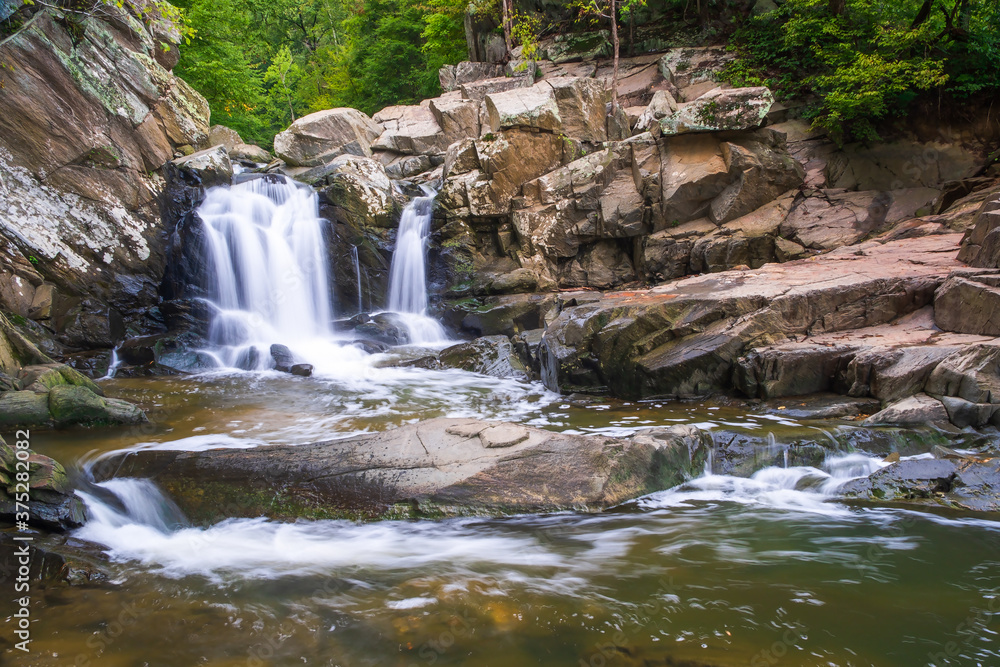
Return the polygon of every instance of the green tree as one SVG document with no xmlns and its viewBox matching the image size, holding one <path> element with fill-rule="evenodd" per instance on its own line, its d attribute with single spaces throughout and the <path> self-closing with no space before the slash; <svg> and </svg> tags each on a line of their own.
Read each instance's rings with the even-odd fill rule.
<svg viewBox="0 0 1000 667">
<path fill-rule="evenodd" d="M 815 126 L 822 128 L 838 141 L 879 139 L 877 127 L 885 118 L 905 114 L 919 97 L 932 93 L 957 99 L 1000 90 L 1000 36 L 996 29 L 1000 16 L 997 2 L 987 0 L 788 0 L 772 12 L 747 19 L 733 37 L 742 58 L 727 69 L 729 80 L 739 84 L 766 84 L 783 96 L 802 95 L 818 99 L 810 112 Z"/>
</svg>

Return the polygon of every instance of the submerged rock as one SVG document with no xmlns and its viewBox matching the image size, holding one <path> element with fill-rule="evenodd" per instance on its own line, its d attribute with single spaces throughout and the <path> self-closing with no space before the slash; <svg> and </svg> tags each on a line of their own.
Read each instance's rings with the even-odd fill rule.
<svg viewBox="0 0 1000 667">
<path fill-rule="evenodd" d="M 672 487 L 701 472 L 712 440 L 696 428 L 684 426 L 655 429 L 628 439 L 558 434 L 530 427 L 468 419 L 435 419 L 389 431 L 311 445 L 273 446 L 239 450 L 218 449 L 199 452 L 145 451 L 114 454 L 97 462 L 93 470 L 98 481 L 112 477 L 148 477 L 158 484 L 193 521 L 213 522 L 230 517 L 266 516 L 278 519 L 346 517 L 372 519 L 406 516 L 488 515 L 566 509 L 599 510 L 654 491 Z"/>
</svg>

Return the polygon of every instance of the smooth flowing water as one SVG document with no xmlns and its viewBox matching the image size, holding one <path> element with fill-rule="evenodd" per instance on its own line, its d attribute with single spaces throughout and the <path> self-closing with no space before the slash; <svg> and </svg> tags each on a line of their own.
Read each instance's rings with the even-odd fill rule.
<svg viewBox="0 0 1000 667">
<path fill-rule="evenodd" d="M 111 582 L 38 590 L 34 653 L 27 662 L 9 653 L 13 665 L 74 665 L 78 655 L 96 665 L 568 665 L 1000 665 L 1000 521 L 895 509 L 851 507 L 835 500 L 836 485 L 884 465 L 870 456 L 832 452 L 821 468 L 766 468 L 748 480 L 712 474 L 600 515 L 569 513 L 544 516 L 357 524 L 338 521 L 229 520 L 208 527 L 190 526 L 149 481 L 124 479 L 103 483 L 104 495 L 84 494 L 92 519 L 69 540 L 87 554 L 99 549 L 112 559 Z M 215 373 L 184 379 L 119 379 L 104 383 L 109 393 L 140 401 L 157 423 L 150 428 L 36 433 L 32 440 L 40 451 L 71 461 L 126 447 L 198 448 L 315 441 L 444 414 L 473 414 L 528 422 L 558 431 L 628 433 L 652 426 L 681 423 L 777 435 L 776 448 L 786 436 L 823 438 L 829 423 L 805 423 L 708 404 L 567 401 L 532 384 L 462 373 L 373 367 L 356 386 L 334 377 L 298 379 L 272 371 Z"/>
<path fill-rule="evenodd" d="M 32 654 L 12 652 L 11 632 L 0 633 L 2 664 L 212 667 L 310 665 L 634 666 L 665 665 L 694 667 L 1000 665 L 1000 522 L 980 517 L 848 505 L 836 499 L 841 483 L 885 466 L 880 457 L 842 450 L 847 424 L 800 421 L 722 403 L 634 402 L 555 395 L 537 383 L 444 370 L 397 367 L 397 362 L 426 352 L 410 347 L 370 356 L 330 334 L 326 260 L 306 241 L 323 235 L 310 194 L 287 182 L 258 181 L 210 193 L 201 214 L 210 228 L 220 317 L 212 324 L 219 369 L 188 377 L 103 379 L 107 394 L 136 401 L 152 419 L 146 426 L 32 433 L 33 448 L 62 460 L 79 476 L 93 458 L 111 450 L 150 448 L 190 450 L 317 442 L 440 416 L 470 416 L 519 422 L 557 431 L 627 435 L 654 426 L 689 424 L 725 433 L 750 433 L 762 440 L 769 459 L 785 463 L 742 479 L 712 473 L 600 514 L 563 513 L 540 516 L 371 523 L 231 519 L 207 526 L 192 525 L 150 480 L 116 479 L 81 490 L 90 519 L 67 538 L 38 536 L 41 545 L 108 573 L 84 585 L 38 585 L 32 590 Z M 418 322 L 426 319 L 419 300 L 430 198 L 410 206 L 394 260 L 391 304 Z M 228 369 L 273 342 L 285 343 L 316 366 L 312 378 L 293 377 L 260 363 Z M 788 467 L 789 441 L 830 443 L 827 459 L 816 467 Z M 903 455 L 921 455 L 921 443 L 903 438 L 895 448 Z M 0 615 L 11 628 L 14 600 L 1 596 Z M 289 284 L 295 285 L 292 311 L 282 295 Z"/>
<path fill-rule="evenodd" d="M 331 340 L 332 303 L 330 299 L 329 266 L 323 228 L 326 222 L 318 217 L 318 200 L 314 191 L 283 177 L 268 176 L 247 181 L 229 188 L 218 187 L 210 189 L 198 212 L 204 226 L 210 273 L 206 278 L 216 308 L 209 333 L 212 351 L 220 366 L 265 369 L 272 365 L 269 350 L 272 344 L 283 344 L 302 354 L 316 342 Z"/>
<path fill-rule="evenodd" d="M 427 316 L 428 301 L 426 269 L 426 255 L 428 239 L 430 235 L 434 196 L 415 197 L 402 212 L 390 269 L 390 279 L 387 310 L 401 315 L 410 332 L 410 338 L 413 343 L 422 344 L 435 343 L 446 340 L 445 332 L 438 322 Z"/>
</svg>

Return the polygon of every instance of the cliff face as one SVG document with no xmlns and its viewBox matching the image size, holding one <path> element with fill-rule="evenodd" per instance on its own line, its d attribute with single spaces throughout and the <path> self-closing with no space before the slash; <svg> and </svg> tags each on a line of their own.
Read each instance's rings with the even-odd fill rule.
<svg viewBox="0 0 1000 667">
<path fill-rule="evenodd" d="M 0 44 L 0 309 L 46 324 L 70 349 L 113 346 L 131 319 L 155 301 L 163 272 L 166 235 L 161 219 L 159 196 L 165 183 L 158 171 L 180 148 L 204 146 L 208 140 L 209 108 L 204 98 L 168 70 L 175 64 L 177 51 L 167 45 L 180 39 L 173 26 L 156 18 L 147 6 L 129 3 L 124 8 L 106 7 L 82 24 L 69 23 L 54 10 L 40 9 L 21 29 Z"/>
</svg>

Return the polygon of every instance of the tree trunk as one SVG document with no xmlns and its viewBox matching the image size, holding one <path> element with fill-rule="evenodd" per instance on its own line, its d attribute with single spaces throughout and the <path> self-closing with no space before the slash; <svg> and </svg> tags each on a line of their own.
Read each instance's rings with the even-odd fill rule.
<svg viewBox="0 0 1000 667">
<path fill-rule="evenodd" d="M 972 9 L 971 3 L 967 0 L 962 0 L 959 12 L 959 18 L 958 27 L 963 35 L 968 35 L 970 28 Z"/>
<path fill-rule="evenodd" d="M 512 0 L 502 0 L 503 15 L 502 19 L 507 59 L 509 60 L 512 56 Z"/>
<path fill-rule="evenodd" d="M 630 35 L 629 36 L 629 52 L 630 56 L 635 56 L 635 40 L 634 36 L 635 32 L 635 26 L 634 7 L 629 10 Z"/>
<path fill-rule="evenodd" d="M 829 11 L 832 15 L 837 16 L 843 14 L 846 8 L 846 0 L 829 0 L 828 7 Z"/>
<path fill-rule="evenodd" d="M 929 17 L 933 8 L 934 0 L 925 0 L 918 12 L 911 26 L 911 30 L 914 30 L 920 27 Z"/>
<path fill-rule="evenodd" d="M 619 42 L 617 12 L 617 0 L 610 0 L 610 10 L 614 56 L 612 83 L 612 113 L 617 113 L 618 109 L 618 96 L 617 89 L 619 70 Z"/>
</svg>

